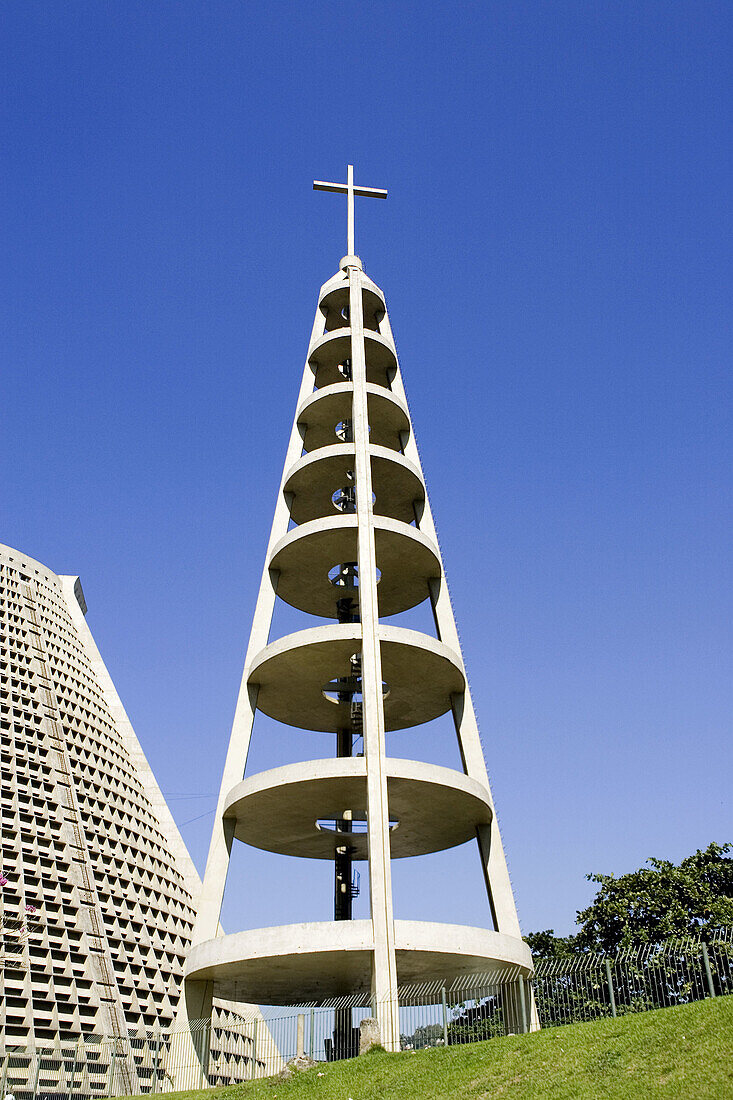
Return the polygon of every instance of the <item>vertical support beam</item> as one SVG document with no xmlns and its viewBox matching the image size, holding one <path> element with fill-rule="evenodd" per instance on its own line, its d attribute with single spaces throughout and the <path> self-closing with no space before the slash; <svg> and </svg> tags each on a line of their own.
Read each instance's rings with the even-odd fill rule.
<svg viewBox="0 0 733 1100">
<path fill-rule="evenodd" d="M 704 967 L 708 989 L 710 997 L 715 997 L 716 995 L 707 944 L 704 942 L 701 944 Z"/>
<path fill-rule="evenodd" d="M 208 1072 L 210 1049 L 210 1025 L 212 1016 L 214 987 L 212 981 L 186 981 L 184 985 L 183 993 L 188 1030 L 182 1033 L 180 1054 L 185 1065 L 192 1061 L 192 1053 L 200 1065 L 204 1076 Z M 175 1064 L 170 1068 L 171 1076 L 175 1078 L 175 1073 L 178 1068 Z M 192 1052 L 186 1039 L 191 1039 Z"/>
<path fill-rule="evenodd" d="M 617 1011 L 611 964 L 609 959 L 605 957 L 604 961 L 611 1011 L 612 1017 L 616 1019 Z"/>
<path fill-rule="evenodd" d="M 43 1052 L 40 1049 L 37 1054 L 37 1059 L 35 1069 L 32 1093 L 32 1100 L 36 1100 L 40 1077 Z"/>
<path fill-rule="evenodd" d="M 442 1012 L 443 1028 L 443 1038 L 444 1044 L 447 1048 L 449 1038 L 448 1033 L 448 1016 L 447 1005 L 446 988 L 443 984 L 441 991 Z"/>
<path fill-rule="evenodd" d="M 111 1097 L 116 1095 L 115 1086 L 115 1081 L 116 1059 L 117 1055 L 116 1046 L 116 1042 L 113 1038 L 112 1042 L 112 1046 L 108 1078 L 107 1091 L 107 1095 Z"/>
<path fill-rule="evenodd" d="M 160 1031 L 156 1029 L 154 1058 L 153 1063 L 153 1073 L 152 1092 L 155 1093 L 158 1091 L 158 1082 L 161 1042 L 161 1035 Z"/>
<path fill-rule="evenodd" d="M 199 1089 L 203 1089 L 208 1083 L 208 1074 L 210 1066 L 210 1027 L 206 1027 L 206 1022 L 202 1020 L 200 1024 L 194 1031 L 194 1045 L 199 1056 L 200 1070 L 200 1078 Z"/>
<path fill-rule="evenodd" d="M 74 1089 L 79 1049 L 78 1043 L 74 1048 L 74 1053 L 70 1078 L 68 1088 L 67 1100 L 72 1100 Z"/>
<path fill-rule="evenodd" d="M 535 983 L 536 979 L 534 977 L 528 982 L 530 1007 L 529 1009 L 530 1017 L 530 1031 L 533 1032 L 540 1030 L 541 1028 L 537 1006 L 537 1002 L 535 994 Z"/>
<path fill-rule="evenodd" d="M 284 486 L 290 468 L 302 453 L 302 440 L 298 426 L 298 412 L 302 403 L 313 390 L 314 378 L 306 356 L 302 378 L 270 534 L 227 754 L 225 762 L 202 886 L 196 909 L 197 914 L 190 947 L 217 937 L 235 824 L 223 818 L 224 803 L 229 792 L 244 776 L 256 710 L 257 689 L 249 686 L 250 668 L 260 650 L 267 644 L 276 599 L 277 577 L 271 575 L 268 564 L 275 544 L 287 532 L 290 513 L 289 502 L 285 499 Z M 211 983 L 184 983 L 177 1015 L 177 1028 L 186 1029 L 189 1020 L 211 1019 L 213 1003 L 213 987 Z M 208 1064 L 208 1040 L 202 1042 L 192 1035 L 181 1054 L 182 1066 L 191 1056 L 193 1047 L 201 1065 Z M 308 351 L 323 332 L 325 319 L 317 305 Z M 169 1068 L 174 1081 L 178 1067 L 174 1065 Z"/>
<path fill-rule="evenodd" d="M 375 539 L 374 535 L 363 319 L 361 268 L 351 264 L 347 269 L 349 279 L 355 452 L 358 530 L 359 595 L 362 635 L 361 673 L 362 677 L 364 750 L 367 762 L 367 826 L 371 913 L 374 942 L 372 961 L 372 993 L 376 1000 L 382 1042 L 387 1049 L 399 1049 L 399 1016 L 396 998 L 397 980 L 391 878 L 389 820 L 385 758 L 386 753 L 378 606 Z"/>
<path fill-rule="evenodd" d="M 513 936 L 522 937 L 487 772 L 486 765 L 467 675 L 464 668 L 466 690 L 451 699 L 455 729 L 465 773 L 486 787 L 493 814 L 491 824 L 477 828 L 477 840 L 494 930 Z M 463 665 L 461 645 L 448 589 L 446 574 L 429 499 L 426 490 L 423 511 L 416 519 L 419 529 L 431 539 L 440 562 L 441 578 L 430 582 L 430 596 L 438 637 L 454 651 Z M 424 477 L 411 420 L 409 437 L 402 442 L 405 455 L 417 468 L 424 482 Z M 407 406 L 407 400 L 399 365 L 391 389 Z M 389 318 L 387 312 L 380 323 L 380 333 L 394 344 Z"/>
<path fill-rule="evenodd" d="M 255 1079 L 257 1072 L 257 1049 L 258 1027 L 258 1020 L 255 1016 L 253 1024 L 252 1052 L 251 1057 L 251 1079 Z"/>
<path fill-rule="evenodd" d="M 302 441 L 297 424 L 297 410 L 313 389 L 313 375 L 306 361 L 275 509 L 268 547 L 260 585 L 227 755 L 224 768 L 202 889 L 192 941 L 193 946 L 217 935 L 234 826 L 223 819 L 224 802 L 231 788 L 242 779 L 246 765 L 256 708 L 256 691 L 248 686 L 250 668 L 255 657 L 267 643 L 276 597 L 276 579 L 270 576 L 268 561 L 274 545 L 288 531 L 289 507 L 282 491 L 288 471 L 302 453 Z M 317 308 L 311 345 L 323 323 L 322 316 Z"/>
<path fill-rule="evenodd" d="M 520 1029 L 522 1034 L 527 1033 L 529 1029 L 527 1006 L 526 991 L 525 980 L 521 973 L 518 982 L 520 1005 Z"/>
</svg>

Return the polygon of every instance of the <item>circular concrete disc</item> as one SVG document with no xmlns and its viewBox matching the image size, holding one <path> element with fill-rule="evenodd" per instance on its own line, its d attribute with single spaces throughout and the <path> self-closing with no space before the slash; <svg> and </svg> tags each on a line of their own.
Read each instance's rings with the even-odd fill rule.
<svg viewBox="0 0 733 1100">
<path fill-rule="evenodd" d="M 370 990 L 374 944 L 371 920 L 316 922 L 249 930 L 202 943 L 190 950 L 186 966 L 186 979 L 200 981 L 214 980 L 214 997 L 270 1006 L 299 1004 Z M 394 920 L 398 981 L 401 986 L 440 980 L 449 985 L 463 977 L 480 974 L 488 981 L 507 981 L 532 974 L 531 951 L 521 939 L 480 928 L 448 924 Z"/>
<path fill-rule="evenodd" d="M 349 307 L 350 295 L 348 281 L 345 284 L 337 287 L 324 295 L 318 305 L 325 316 L 326 329 L 330 331 L 344 326 L 346 322 L 342 315 L 342 310 Z M 386 312 L 385 304 L 382 298 L 372 290 L 364 288 L 362 292 L 362 304 L 365 328 L 376 330 L 378 324 Z"/>
<path fill-rule="evenodd" d="M 319 388 L 344 381 L 343 377 L 336 367 L 351 356 L 351 334 L 349 329 L 339 329 L 334 332 L 325 334 L 315 345 L 309 357 L 309 363 L 315 374 L 315 385 Z M 397 365 L 396 355 L 390 341 L 375 332 L 364 329 L 367 382 L 386 386 L 394 375 Z"/>
<path fill-rule="evenodd" d="M 361 624 L 339 624 L 313 628 L 283 637 L 265 647 L 253 662 L 248 679 L 249 686 L 258 686 L 257 707 L 275 720 L 304 729 L 334 733 L 350 725 L 351 717 L 349 704 L 334 702 L 324 696 L 323 689 L 333 678 L 351 675 L 350 657 L 361 650 Z M 381 624 L 379 630 L 383 678 L 390 690 L 384 701 L 385 730 L 389 731 L 427 723 L 449 710 L 451 694 L 464 692 L 465 682 L 458 658 L 448 646 L 419 632 Z"/>
<path fill-rule="evenodd" d="M 275 547 L 269 563 L 270 568 L 278 571 L 277 594 L 288 603 L 307 613 L 327 618 L 337 618 L 336 601 L 345 597 L 358 598 L 358 588 L 332 585 L 328 576 L 329 570 L 336 565 L 357 560 L 357 516 L 343 515 L 302 524 L 288 532 Z M 377 568 L 382 572 L 377 588 L 380 616 L 391 616 L 419 604 L 428 596 L 428 580 L 440 577 L 440 565 L 437 553 L 430 539 L 416 528 L 397 520 L 375 517 L 374 523 Z"/>
<path fill-rule="evenodd" d="M 363 829 L 366 816 L 366 765 L 364 757 L 308 761 L 256 774 L 233 787 L 227 798 L 223 817 L 236 819 L 235 837 L 251 846 L 285 855 L 333 860 L 336 846 L 350 845 L 355 860 L 367 859 L 367 838 Z M 398 822 L 390 831 L 391 858 L 411 857 L 441 851 L 475 838 L 477 825 L 489 824 L 492 816 L 488 793 L 478 782 L 457 771 L 421 762 L 387 758 L 386 767 L 390 819 Z M 362 821 L 362 828 L 345 839 L 343 834 L 317 827 L 316 822 L 339 818 L 347 809 Z"/>
<path fill-rule="evenodd" d="M 343 441 L 335 433 L 336 424 L 353 416 L 353 383 L 341 382 L 316 391 L 305 400 L 298 413 L 298 426 L 303 436 L 304 449 L 308 452 Z M 396 395 L 383 387 L 368 383 L 367 391 L 370 444 L 400 451 L 401 447 L 400 433 L 409 431 L 409 420 L 406 408 Z"/>
<path fill-rule="evenodd" d="M 356 462 L 354 445 L 342 443 L 320 449 L 302 457 L 290 468 L 284 487 L 284 492 L 295 495 L 291 507 L 291 517 L 296 524 L 342 514 L 333 504 L 332 496 L 335 491 L 352 486 Z M 415 518 L 415 505 L 419 508 L 424 496 L 424 486 L 417 470 L 410 461 L 396 451 L 381 447 L 370 447 L 373 491 L 375 495 L 374 513 L 409 523 Z"/>
</svg>

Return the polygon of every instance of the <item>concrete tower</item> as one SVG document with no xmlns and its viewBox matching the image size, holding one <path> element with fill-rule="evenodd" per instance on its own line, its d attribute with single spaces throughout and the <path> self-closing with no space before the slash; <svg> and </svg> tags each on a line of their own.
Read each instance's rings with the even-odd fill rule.
<svg viewBox="0 0 733 1100">
<path fill-rule="evenodd" d="M 521 937 L 454 618 L 384 297 L 354 253 L 354 195 L 386 197 L 386 191 L 355 187 L 350 165 L 347 184 L 314 183 L 314 188 L 347 194 L 347 254 L 320 293 L 273 522 L 223 778 L 197 922 L 186 969 L 189 1018 L 206 1018 L 213 995 L 271 1004 L 297 1003 L 364 989 L 370 989 L 384 1045 L 399 1050 L 398 984 L 513 967 L 522 978 L 531 974 L 531 956 Z M 334 861 L 334 921 L 252 930 L 216 938 L 230 849 L 234 840 L 285 855 Z M 488 894 L 488 929 L 394 919 L 390 860 L 442 850 L 475 839 Z M 333 756 L 244 777 L 256 709 L 289 726 L 333 734 Z M 451 711 L 464 769 L 460 771 L 388 755 L 389 732 L 426 723 Z M 271 620 L 278 599 L 328 623 L 271 640 Z M 351 920 L 352 862 L 368 860 L 370 920 Z M 430 599 L 436 637 L 400 626 L 399 614 Z M 333 1042 L 351 1054 L 350 1020 Z"/>
<path fill-rule="evenodd" d="M 36 561 L 8 547 L 0 546 L 0 741 L 2 772 L 2 856 L 0 880 L 0 1065 L 7 1071 L 6 1052 L 43 1050 L 88 1036 L 118 1036 L 165 1031 L 173 1022 L 180 998 L 184 957 L 189 947 L 200 881 L 86 623 L 86 603 L 77 577 L 60 577 Z M 117 1086 L 124 1092 L 157 1091 L 150 1060 L 141 1049 L 118 1063 Z M 98 1058 L 86 1086 L 89 1093 L 108 1093 L 107 1066 Z M 35 1084 L 43 1093 L 59 1084 L 46 1067 Z M 15 1091 L 33 1090 L 32 1081 L 5 1080 Z M 15 1058 L 16 1075 L 27 1064 Z M 226 1019 L 217 1005 L 217 1020 Z"/>
</svg>

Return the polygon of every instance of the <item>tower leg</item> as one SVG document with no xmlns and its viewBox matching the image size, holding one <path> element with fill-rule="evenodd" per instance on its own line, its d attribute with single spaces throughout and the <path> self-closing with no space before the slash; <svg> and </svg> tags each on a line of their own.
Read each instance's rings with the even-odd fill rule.
<svg viewBox="0 0 733 1100">
<path fill-rule="evenodd" d="M 206 1087 L 208 1083 L 213 1002 L 213 982 L 185 982 L 185 997 L 192 1045 L 200 1068 L 200 1080 L 195 1082 L 195 1087 Z M 176 1067 L 184 1071 L 185 1067 Z"/>
<path fill-rule="evenodd" d="M 302 452 L 302 440 L 297 421 L 297 410 L 311 391 L 313 382 L 312 372 L 306 360 L 271 529 L 265 565 L 263 569 L 234 719 L 221 782 L 214 823 L 201 892 L 197 900 L 197 917 L 191 941 L 192 947 L 217 936 L 235 824 L 224 819 L 223 812 L 227 794 L 245 773 L 257 702 L 257 689 L 248 685 L 249 667 L 254 657 L 267 643 L 275 604 L 278 575 L 270 572 L 267 564 L 272 548 L 288 529 L 290 505 L 283 491 L 286 473 Z M 190 1021 L 204 1019 L 211 1020 L 212 996 L 192 987 L 201 984 L 185 982 L 177 1010 L 177 1027 L 183 1031 Z M 204 1077 L 208 1071 L 208 1045 L 204 1051 L 195 1036 L 191 1033 L 187 1036 L 186 1059 L 195 1052 L 200 1061 Z M 312 329 L 311 344 L 323 330 L 323 316 L 317 308 Z"/>
</svg>

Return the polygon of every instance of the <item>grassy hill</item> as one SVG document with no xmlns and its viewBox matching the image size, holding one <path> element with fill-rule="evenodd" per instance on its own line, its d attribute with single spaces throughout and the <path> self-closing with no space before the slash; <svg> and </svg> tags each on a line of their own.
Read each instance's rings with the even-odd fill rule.
<svg viewBox="0 0 733 1100">
<path fill-rule="evenodd" d="M 733 995 L 680 1007 L 551 1029 L 530 1035 L 509 1037 L 463 1046 L 390 1054 L 375 1051 L 358 1059 L 322 1065 L 286 1081 L 271 1079 L 236 1086 L 168 1095 L 194 1100 L 319 1100 L 480 1100 L 539 1100 L 543 1098 L 583 1100 L 672 1097 L 678 1100 L 733 1100 Z"/>
</svg>

